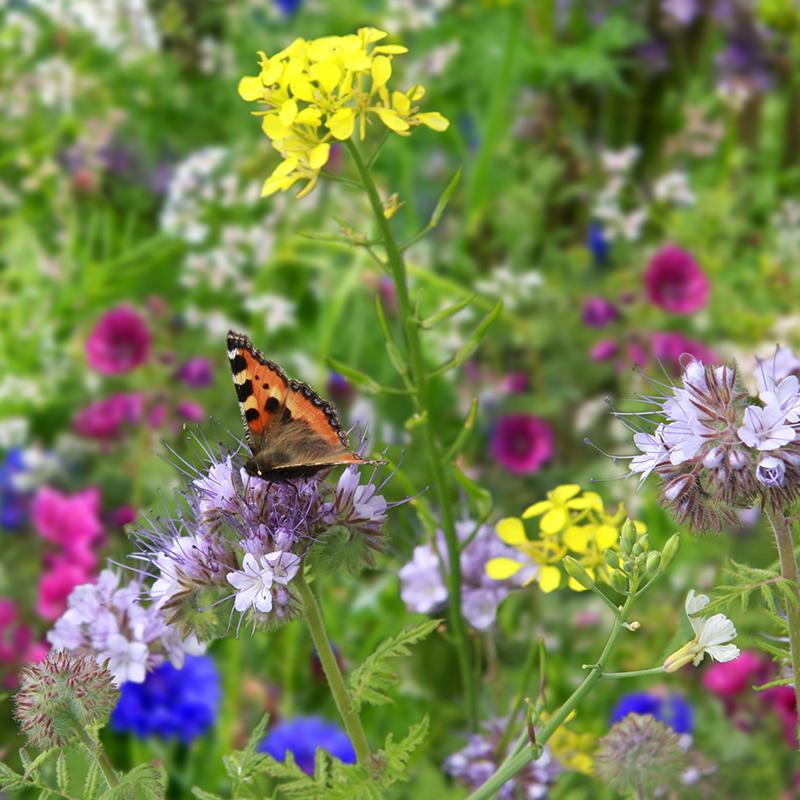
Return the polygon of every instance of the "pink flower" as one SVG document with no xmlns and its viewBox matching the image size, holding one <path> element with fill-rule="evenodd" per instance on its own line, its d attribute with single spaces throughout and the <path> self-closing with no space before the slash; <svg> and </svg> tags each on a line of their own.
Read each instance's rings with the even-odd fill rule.
<svg viewBox="0 0 800 800">
<path fill-rule="evenodd" d="M 58 545 L 68 552 L 74 553 L 82 563 L 87 563 L 85 552 L 89 545 L 97 540 L 103 531 L 99 517 L 100 493 L 97 488 L 91 488 L 70 496 L 44 485 L 37 491 L 32 504 L 32 519 L 38 534 L 44 539 Z"/>
<path fill-rule="evenodd" d="M 206 417 L 204 407 L 196 403 L 184 400 L 178 402 L 176 406 L 176 411 L 181 418 L 190 422 L 200 422 Z"/>
<path fill-rule="evenodd" d="M 91 403 L 78 412 L 73 421 L 73 426 L 77 434 L 90 438 L 105 440 L 118 439 L 123 424 L 138 422 L 141 418 L 143 410 L 143 398 L 141 394 L 135 393 L 118 393 Z"/>
<path fill-rule="evenodd" d="M 161 427 L 166 421 L 169 410 L 167 404 L 162 402 L 160 402 L 155 404 L 149 409 L 147 419 L 148 425 L 153 428 Z"/>
<path fill-rule="evenodd" d="M 602 340 L 594 345 L 590 351 L 590 357 L 593 361 L 600 362 L 611 360 L 618 354 L 619 349 L 617 343 L 612 340 Z"/>
<path fill-rule="evenodd" d="M 600 296 L 593 296 L 585 299 L 583 304 L 582 317 L 583 324 L 589 327 L 600 328 L 604 327 L 618 319 L 619 313 L 616 307 L 609 301 L 605 298 Z"/>
<path fill-rule="evenodd" d="M 6 689 L 13 689 L 16 685 L 17 672 L 24 664 L 38 662 L 47 654 L 47 646 L 42 643 L 34 641 L 31 629 L 26 625 L 20 622 L 17 608 L 13 601 L 8 598 L 0 598 L 0 663 L 10 668 L 0 671 L 1 680 L 0 685 Z"/>
<path fill-rule="evenodd" d="M 705 364 L 719 363 L 719 357 L 702 343 L 687 338 L 680 333 L 674 332 L 657 333 L 651 335 L 651 345 L 654 358 L 660 362 L 668 370 L 677 374 L 682 372 L 681 356 L 686 355 Z"/>
<path fill-rule="evenodd" d="M 111 524 L 121 528 L 128 524 L 132 523 L 136 519 L 137 513 L 136 509 L 130 505 L 123 505 L 111 512 L 110 517 Z"/>
<path fill-rule="evenodd" d="M 750 651 L 742 651 L 738 658 L 725 662 L 713 662 L 703 673 L 702 683 L 705 688 L 723 698 L 729 698 L 742 692 L 751 690 L 752 686 L 757 682 L 757 675 L 763 671 L 764 662 L 758 655 Z"/>
<path fill-rule="evenodd" d="M 208 359 L 200 357 L 194 357 L 183 363 L 176 372 L 176 377 L 192 388 L 203 388 L 208 386 L 212 383 L 213 377 L 212 365 Z"/>
<path fill-rule="evenodd" d="M 65 612 L 67 599 L 74 588 L 91 580 L 90 574 L 82 567 L 65 556 L 54 560 L 47 571 L 42 576 L 39 583 L 36 610 L 44 620 L 55 621 Z"/>
<path fill-rule="evenodd" d="M 644 276 L 644 280 L 647 297 L 650 302 L 668 312 L 678 314 L 688 314 L 703 308 L 707 303 L 709 291 L 709 281 L 691 254 L 673 245 L 664 245 L 651 259 Z"/>
<path fill-rule="evenodd" d="M 90 366 L 103 374 L 112 375 L 128 372 L 146 361 L 150 353 L 151 336 L 144 320 L 133 307 L 123 304 L 105 313 L 100 319 L 87 339 L 85 346 L 86 357 Z"/>
<path fill-rule="evenodd" d="M 498 421 L 491 435 L 490 452 L 499 465 L 516 474 L 528 474 L 536 471 L 554 455 L 554 438 L 552 430 L 544 420 L 528 414 L 511 414 Z"/>
<path fill-rule="evenodd" d="M 525 372 L 512 372 L 505 375 L 502 379 L 502 386 L 505 391 L 510 394 L 523 394 L 530 390 L 530 376 Z"/>
</svg>

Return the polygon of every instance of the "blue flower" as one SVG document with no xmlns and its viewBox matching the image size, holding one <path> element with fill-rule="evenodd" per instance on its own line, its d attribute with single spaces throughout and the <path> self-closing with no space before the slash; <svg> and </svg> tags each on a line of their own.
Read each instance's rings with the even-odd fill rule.
<svg viewBox="0 0 800 800">
<path fill-rule="evenodd" d="M 129 732 L 138 738 L 153 736 L 163 739 L 177 739 L 186 744 L 203 734 L 214 725 L 221 699 L 220 677 L 214 661 L 209 657 L 188 656 L 182 669 L 178 669 L 168 662 L 149 673 L 143 683 L 122 683 L 120 698 L 111 718 L 111 729 L 120 732 Z"/>
<path fill-rule="evenodd" d="M 587 235 L 587 246 L 594 258 L 594 262 L 596 266 L 604 266 L 608 261 L 610 245 L 609 241 L 606 237 L 601 223 L 594 221 L 590 223 Z"/>
<path fill-rule="evenodd" d="M 337 725 L 327 722 L 318 716 L 299 717 L 281 722 L 274 726 L 259 747 L 259 751 L 270 755 L 277 760 L 284 761 L 288 750 L 292 753 L 295 761 L 301 769 L 309 775 L 313 774 L 315 752 L 319 747 L 344 763 L 355 763 L 356 755 L 348 737 Z"/>
<path fill-rule="evenodd" d="M 25 472 L 26 468 L 23 451 L 18 448 L 12 448 L 7 451 L 4 459 L 0 465 L 0 528 L 10 531 L 15 531 L 24 525 L 27 517 L 27 499 L 24 493 L 20 492 L 15 485 L 15 477 Z"/>
<path fill-rule="evenodd" d="M 281 13 L 285 16 L 292 16 L 297 12 L 302 4 L 302 0 L 275 0 L 275 4 Z"/>
<path fill-rule="evenodd" d="M 632 713 L 643 715 L 649 715 L 669 726 L 678 734 L 691 733 L 694 726 L 694 716 L 693 709 L 685 699 L 678 695 L 661 696 L 647 693 L 629 693 L 620 699 L 611 714 L 610 724 L 613 725 Z"/>
</svg>

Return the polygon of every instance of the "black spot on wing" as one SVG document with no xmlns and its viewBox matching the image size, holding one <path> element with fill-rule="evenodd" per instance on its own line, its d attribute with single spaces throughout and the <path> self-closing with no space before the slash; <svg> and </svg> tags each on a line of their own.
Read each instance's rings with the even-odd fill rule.
<svg viewBox="0 0 800 800">
<path fill-rule="evenodd" d="M 287 407 L 285 407 L 281 418 L 282 422 L 290 422 L 292 419 L 292 415 L 291 410 Z"/>
<path fill-rule="evenodd" d="M 276 412 L 280 405 L 280 401 L 275 397 L 270 397 L 265 403 L 264 407 L 266 411 L 272 413 Z"/>
<path fill-rule="evenodd" d="M 234 358 L 230 359 L 231 369 L 233 374 L 235 375 L 239 373 L 247 367 L 247 363 L 245 359 L 242 355 L 237 353 L 237 354 Z"/>
<path fill-rule="evenodd" d="M 256 409 L 251 408 L 245 410 L 244 414 L 245 418 L 248 422 L 252 422 L 259 418 L 260 412 Z"/>
<path fill-rule="evenodd" d="M 240 402 L 244 402 L 249 397 L 253 394 L 253 387 L 252 383 L 249 379 L 240 384 L 235 385 L 237 395 Z"/>
</svg>

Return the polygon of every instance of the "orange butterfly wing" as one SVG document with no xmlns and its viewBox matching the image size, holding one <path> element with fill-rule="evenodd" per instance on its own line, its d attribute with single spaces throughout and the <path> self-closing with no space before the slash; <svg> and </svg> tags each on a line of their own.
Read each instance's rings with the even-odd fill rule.
<svg viewBox="0 0 800 800">
<path fill-rule="evenodd" d="M 234 383 L 251 449 L 265 474 L 304 469 L 310 472 L 327 467 L 355 463 L 371 463 L 348 450 L 347 436 L 341 426 L 334 408 L 305 383 L 289 379 L 278 365 L 264 357 L 246 336 L 230 331 L 226 340 Z"/>
</svg>

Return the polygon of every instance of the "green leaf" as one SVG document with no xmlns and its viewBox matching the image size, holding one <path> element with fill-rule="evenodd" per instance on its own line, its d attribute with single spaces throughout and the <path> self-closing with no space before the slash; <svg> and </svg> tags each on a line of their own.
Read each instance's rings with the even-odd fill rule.
<svg viewBox="0 0 800 800">
<path fill-rule="evenodd" d="M 31 761 L 26 756 L 28 763 L 25 769 L 25 778 L 34 777 L 39 768 L 43 766 L 49 759 L 59 751 L 55 748 L 51 748 L 40 753 Z"/>
<path fill-rule="evenodd" d="M 202 789 L 198 787 L 192 787 L 192 794 L 200 800 L 225 800 L 221 796 L 208 791 Z"/>
<path fill-rule="evenodd" d="M 0 762 L 0 791 L 13 791 L 22 788 L 28 784 L 24 777 L 16 772 L 9 766 L 3 762 Z"/>
<path fill-rule="evenodd" d="M 474 428 L 477 417 L 478 405 L 478 401 L 477 397 L 473 397 L 470 407 L 461 429 L 458 435 L 449 448 L 444 458 L 445 463 L 453 462 L 459 456 L 467 442 Z"/>
<path fill-rule="evenodd" d="M 395 344 L 384 313 L 382 302 L 379 294 L 376 294 L 375 304 L 378 321 L 380 327 L 384 338 L 386 348 L 390 361 L 395 369 L 402 378 L 406 379 L 408 375 L 408 370 L 402 356 L 400 351 Z"/>
<path fill-rule="evenodd" d="M 437 226 L 449 202 L 452 198 L 460 182 L 462 171 L 460 166 L 447 185 L 439 198 L 430 218 L 429 226 L 432 228 Z"/>
<path fill-rule="evenodd" d="M 780 686 L 789 686 L 793 685 L 793 677 L 780 677 L 766 683 L 754 686 L 753 688 L 757 691 L 761 691 L 770 688 Z"/>
<path fill-rule="evenodd" d="M 63 794 L 68 794 L 70 780 L 68 767 L 64 751 L 60 751 L 56 764 L 56 783 L 59 790 Z"/>
<path fill-rule="evenodd" d="M 283 762 L 278 761 L 270 756 L 266 757 L 264 770 L 266 774 L 280 782 L 279 789 L 279 794 L 288 798 L 295 798 L 299 800 L 314 800 L 323 796 L 328 797 L 321 790 L 321 786 L 313 777 L 306 774 L 295 762 L 291 752 L 287 751 Z"/>
<path fill-rule="evenodd" d="M 431 372 L 431 376 L 437 376 L 457 367 L 464 363 L 474 352 L 478 347 L 487 333 L 489 328 L 502 311 L 503 305 L 502 300 L 498 300 L 492 309 L 481 321 L 472 333 L 469 335 L 464 343 L 449 360 Z"/>
<path fill-rule="evenodd" d="M 384 757 L 385 765 L 380 777 L 381 785 L 387 787 L 398 781 L 407 779 L 408 765 L 411 756 L 427 738 L 429 731 L 429 719 L 426 714 L 422 720 L 411 727 L 405 737 L 400 742 L 394 743 L 392 734 L 388 735 L 383 750 L 376 755 Z"/>
<path fill-rule="evenodd" d="M 326 360 L 329 367 L 343 376 L 349 381 L 364 391 L 369 394 L 377 394 L 383 392 L 383 387 L 378 383 L 364 373 L 341 362 L 329 356 Z"/>
<path fill-rule="evenodd" d="M 93 760 L 88 769 L 84 784 L 82 796 L 83 800 L 94 800 L 98 791 L 100 783 L 100 771 L 97 763 Z"/>
<path fill-rule="evenodd" d="M 129 772 L 121 776 L 118 785 L 107 789 L 101 796 L 101 800 L 132 800 L 140 798 L 144 800 L 163 800 L 165 796 L 166 784 L 166 774 L 162 766 L 154 763 L 144 763 L 136 766 Z"/>
<path fill-rule="evenodd" d="M 372 654 L 353 670 L 350 676 L 351 699 L 357 711 L 365 703 L 376 705 L 392 702 L 385 690 L 397 682 L 398 677 L 388 662 L 396 658 L 409 655 L 411 645 L 423 640 L 435 630 L 442 620 L 428 620 L 420 624 L 403 630 L 395 636 L 382 642 Z"/>
<path fill-rule="evenodd" d="M 451 464 L 451 469 L 456 479 L 465 491 L 469 499 L 472 503 L 479 518 L 486 518 L 491 511 L 493 504 L 492 496 L 489 491 L 480 486 L 464 473 L 459 466 L 455 464 Z"/>
<path fill-rule="evenodd" d="M 473 294 L 459 301 L 424 319 L 419 322 L 420 327 L 426 330 L 434 329 L 440 324 L 456 314 L 474 301 L 477 296 Z"/>
</svg>

